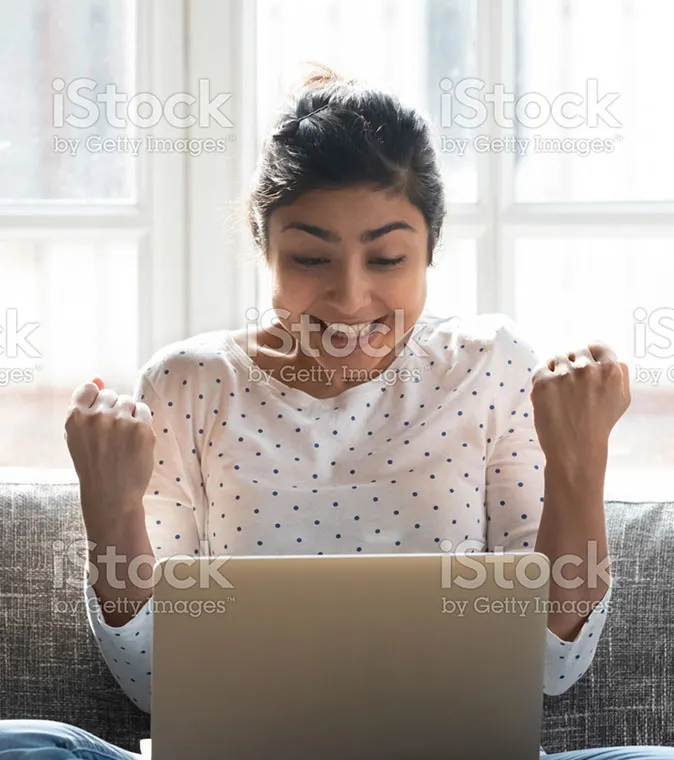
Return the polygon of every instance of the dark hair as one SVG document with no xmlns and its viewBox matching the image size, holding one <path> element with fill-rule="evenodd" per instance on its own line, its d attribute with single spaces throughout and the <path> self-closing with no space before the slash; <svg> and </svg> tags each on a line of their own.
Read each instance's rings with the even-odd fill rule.
<svg viewBox="0 0 674 760">
<path fill-rule="evenodd" d="M 403 194 L 424 216 L 428 232 L 428 264 L 432 263 L 433 253 L 439 239 L 446 209 L 443 184 L 428 122 L 414 109 L 403 106 L 393 94 L 359 85 L 355 80 L 345 81 L 327 67 L 318 63 L 311 74 L 305 78 L 291 105 L 282 113 L 273 131 L 264 144 L 254 177 L 248 204 L 248 220 L 255 244 L 267 257 L 269 216 L 277 207 L 290 204 L 305 192 L 315 189 L 336 189 L 354 185 L 371 185 L 380 190 L 388 189 Z"/>
</svg>

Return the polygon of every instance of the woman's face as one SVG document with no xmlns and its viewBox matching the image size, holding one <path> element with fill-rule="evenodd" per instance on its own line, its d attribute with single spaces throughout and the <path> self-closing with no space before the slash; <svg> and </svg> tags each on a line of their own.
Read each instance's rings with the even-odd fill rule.
<svg viewBox="0 0 674 760">
<path fill-rule="evenodd" d="M 426 297 L 427 231 L 423 214 L 403 196 L 359 186 L 340 190 L 314 190 L 299 197 L 293 204 L 275 209 L 269 220 L 269 264 L 272 276 L 272 304 L 283 326 L 299 341 L 299 352 L 306 354 L 316 353 L 312 361 L 327 369 L 337 371 L 344 383 L 372 379 L 365 373 L 386 368 L 395 357 L 396 348 L 423 311 Z"/>
</svg>

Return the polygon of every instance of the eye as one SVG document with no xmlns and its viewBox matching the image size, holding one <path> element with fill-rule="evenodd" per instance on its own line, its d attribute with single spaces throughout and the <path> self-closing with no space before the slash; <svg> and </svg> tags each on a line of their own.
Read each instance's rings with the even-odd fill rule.
<svg viewBox="0 0 674 760">
<path fill-rule="evenodd" d="M 403 262 L 407 256 L 403 256 L 391 259 L 387 258 L 383 258 L 373 259 L 371 262 L 379 266 L 391 267 L 396 266 Z"/>
<path fill-rule="evenodd" d="M 318 257 L 307 257 L 293 256 L 292 260 L 302 266 L 310 267 L 319 265 L 328 261 L 327 259 Z"/>
</svg>

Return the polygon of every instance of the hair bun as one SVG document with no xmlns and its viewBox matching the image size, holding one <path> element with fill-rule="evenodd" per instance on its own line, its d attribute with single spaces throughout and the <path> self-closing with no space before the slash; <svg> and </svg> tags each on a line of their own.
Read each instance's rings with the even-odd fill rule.
<svg viewBox="0 0 674 760">
<path fill-rule="evenodd" d="M 343 78 L 331 68 L 321 63 L 315 62 L 310 62 L 311 70 L 306 73 L 300 85 L 306 88 L 323 87 L 338 82 L 344 82 Z"/>
<path fill-rule="evenodd" d="M 355 84 L 355 80 L 344 78 L 327 65 L 317 61 L 305 61 L 298 64 L 293 72 L 281 78 L 286 80 L 282 85 L 282 89 L 286 96 L 291 98 L 303 90 L 324 88 L 334 84 Z"/>
</svg>

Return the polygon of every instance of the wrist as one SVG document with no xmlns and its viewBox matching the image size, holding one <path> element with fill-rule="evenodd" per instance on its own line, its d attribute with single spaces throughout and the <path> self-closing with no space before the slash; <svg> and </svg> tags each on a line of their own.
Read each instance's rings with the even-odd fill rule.
<svg viewBox="0 0 674 760">
<path fill-rule="evenodd" d="M 568 471 L 583 476 L 597 474 L 605 475 L 608 459 L 608 441 L 589 443 L 585 445 L 559 447 L 551 446 L 544 450 L 546 466 L 561 471 Z"/>
<path fill-rule="evenodd" d="M 80 479 L 80 501 L 83 509 L 88 508 L 99 511 L 105 510 L 133 508 L 142 503 L 144 492 L 136 489 L 130 490 L 115 490 L 96 484 L 89 483 Z"/>
<path fill-rule="evenodd" d="M 544 472 L 546 490 L 552 488 L 557 492 L 562 491 L 566 494 L 573 494 L 594 495 L 603 497 L 607 461 L 607 457 L 599 456 L 595 453 L 592 457 L 546 457 Z"/>
<path fill-rule="evenodd" d="M 126 501 L 122 502 L 98 501 L 91 499 L 82 499 L 82 506 L 83 521 L 88 538 L 99 544 L 110 544 L 125 543 L 129 537 L 137 537 L 146 531 L 145 520 L 145 513 L 142 500 Z"/>
</svg>

